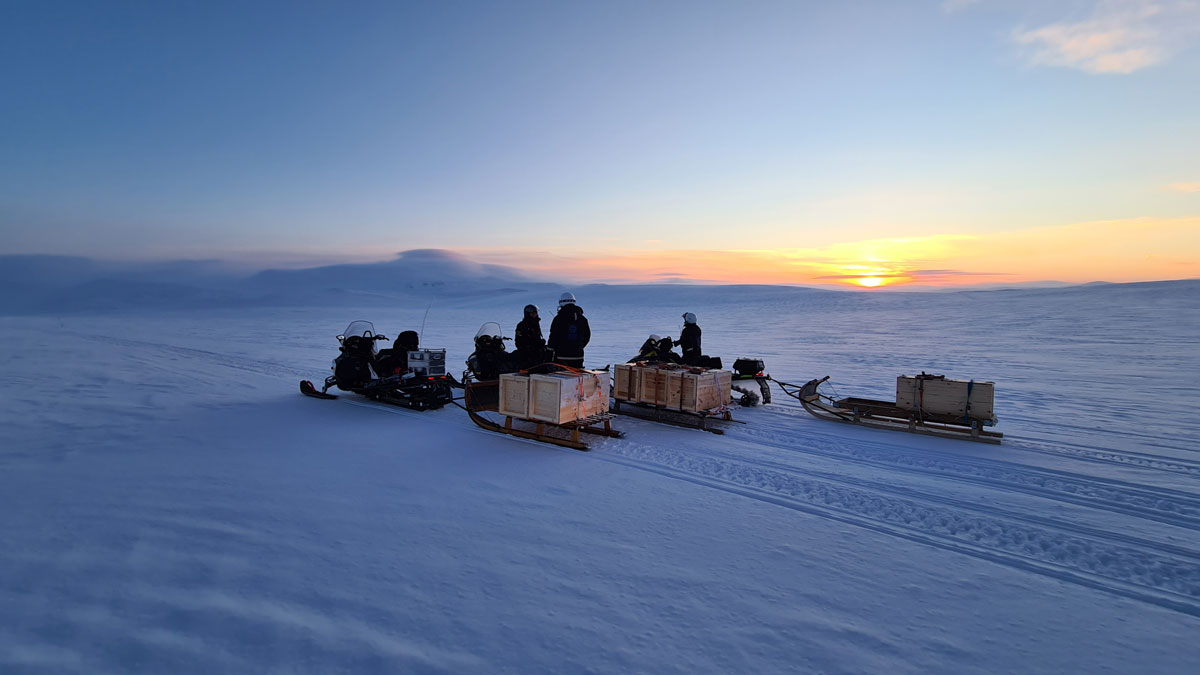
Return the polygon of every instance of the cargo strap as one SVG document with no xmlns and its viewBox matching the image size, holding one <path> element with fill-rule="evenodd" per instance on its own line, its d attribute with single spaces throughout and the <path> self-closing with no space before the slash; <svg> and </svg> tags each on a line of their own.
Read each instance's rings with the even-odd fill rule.
<svg viewBox="0 0 1200 675">
<path fill-rule="evenodd" d="M 973 379 L 968 381 L 967 388 L 967 394 L 963 420 L 967 425 L 970 422 L 969 413 L 971 405 L 971 397 L 974 381 Z"/>
</svg>

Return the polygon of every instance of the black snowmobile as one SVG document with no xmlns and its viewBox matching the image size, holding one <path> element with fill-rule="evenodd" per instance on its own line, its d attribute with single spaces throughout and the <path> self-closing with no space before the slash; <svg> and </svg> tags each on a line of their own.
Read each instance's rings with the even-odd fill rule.
<svg viewBox="0 0 1200 675">
<path fill-rule="evenodd" d="M 485 322 L 477 332 L 474 338 L 475 351 L 469 356 L 466 363 L 468 372 L 464 376 L 464 381 L 468 377 L 476 381 L 491 381 L 498 380 L 501 374 L 517 372 L 519 368 L 515 354 L 507 352 L 504 342 L 512 338 L 503 337 L 500 325 L 495 322 Z"/>
<path fill-rule="evenodd" d="M 453 400 L 452 387 L 453 379 L 445 373 L 445 349 L 420 349 L 414 331 L 403 331 L 390 350 L 377 351 L 376 342 L 388 340 L 386 336 L 378 334 L 370 321 L 353 321 L 338 338 L 340 355 L 331 362 L 333 374 L 325 379 L 322 389 L 318 391 L 310 380 L 300 382 L 300 391 L 307 396 L 324 399 L 336 399 L 338 395 L 327 393 L 333 387 L 358 394 L 374 400 L 417 410 L 428 410 L 440 408 Z"/>
<path fill-rule="evenodd" d="M 770 375 L 764 373 L 765 365 L 762 359 L 741 357 L 734 361 L 732 380 L 736 382 L 753 380 L 759 384 L 760 393 L 756 393 L 735 385 L 732 388 L 743 395 L 739 402 L 743 406 L 753 406 L 759 403 L 760 397 L 763 404 L 771 403 Z"/>
</svg>

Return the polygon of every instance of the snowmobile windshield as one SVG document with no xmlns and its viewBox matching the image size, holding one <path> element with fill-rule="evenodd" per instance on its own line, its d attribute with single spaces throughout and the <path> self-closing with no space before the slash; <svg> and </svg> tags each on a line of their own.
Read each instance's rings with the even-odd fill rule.
<svg viewBox="0 0 1200 675">
<path fill-rule="evenodd" d="M 475 340 L 483 336 L 493 336 L 498 340 L 502 338 L 501 326 L 495 322 L 485 322 L 477 332 L 475 336 Z"/>
<path fill-rule="evenodd" d="M 350 323 L 342 334 L 345 337 L 357 336 L 364 337 L 373 338 L 376 334 L 373 324 L 368 321 L 357 320 Z"/>
</svg>

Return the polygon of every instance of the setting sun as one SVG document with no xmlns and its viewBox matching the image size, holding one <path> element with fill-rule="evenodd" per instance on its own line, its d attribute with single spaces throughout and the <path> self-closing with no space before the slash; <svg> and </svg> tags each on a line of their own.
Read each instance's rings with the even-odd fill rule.
<svg viewBox="0 0 1200 675">
<path fill-rule="evenodd" d="M 855 282 L 860 285 L 866 287 L 877 287 L 883 284 L 884 280 L 878 277 L 863 277 L 855 280 Z"/>
</svg>

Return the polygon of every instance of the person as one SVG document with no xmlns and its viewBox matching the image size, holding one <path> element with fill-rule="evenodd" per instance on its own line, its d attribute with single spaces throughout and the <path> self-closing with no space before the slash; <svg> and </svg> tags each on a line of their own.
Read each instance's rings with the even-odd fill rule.
<svg viewBox="0 0 1200 675">
<path fill-rule="evenodd" d="M 664 363 L 680 363 L 681 359 L 672 349 L 676 342 L 669 336 L 660 339 L 657 345 L 657 360 Z"/>
<path fill-rule="evenodd" d="M 540 325 L 539 309 L 536 305 L 530 304 L 524 307 L 523 318 L 517 325 L 514 334 L 515 349 L 514 354 L 519 368 L 524 370 L 553 360 L 553 354 L 547 350 L 546 344 Z"/>
<path fill-rule="evenodd" d="M 590 328 L 587 320 L 572 293 L 564 291 L 558 302 L 558 312 L 551 324 L 549 336 L 549 347 L 554 350 L 556 363 L 577 368 L 583 368 L 584 358 L 584 350 L 590 340 Z"/>
<path fill-rule="evenodd" d="M 642 361 L 652 363 L 680 363 L 679 356 L 671 350 L 674 343 L 671 337 L 662 337 L 652 333 L 642 345 L 638 355 L 626 363 Z"/>
<path fill-rule="evenodd" d="M 651 334 L 639 349 L 639 353 L 626 363 L 634 363 L 638 361 L 658 361 L 658 344 L 661 338 L 658 334 Z"/>
<path fill-rule="evenodd" d="M 375 359 L 374 368 L 379 377 L 386 377 L 395 374 L 401 374 L 408 370 L 408 352 L 419 350 L 419 335 L 416 331 L 408 330 L 400 332 L 395 340 L 391 349 L 380 350 Z"/>
<path fill-rule="evenodd" d="M 683 316 L 684 322 L 680 338 L 676 343 L 681 346 L 682 357 L 679 361 L 686 365 L 707 368 L 721 368 L 721 360 L 716 357 L 710 357 L 703 354 L 701 345 L 702 343 L 701 330 L 698 325 L 696 315 L 691 312 L 685 312 Z"/>
<path fill-rule="evenodd" d="M 703 358 L 701 344 L 701 330 L 697 323 L 696 314 L 686 311 L 683 315 L 684 325 L 678 343 L 681 347 L 682 357 L 681 361 L 687 365 L 698 366 Z"/>
</svg>

